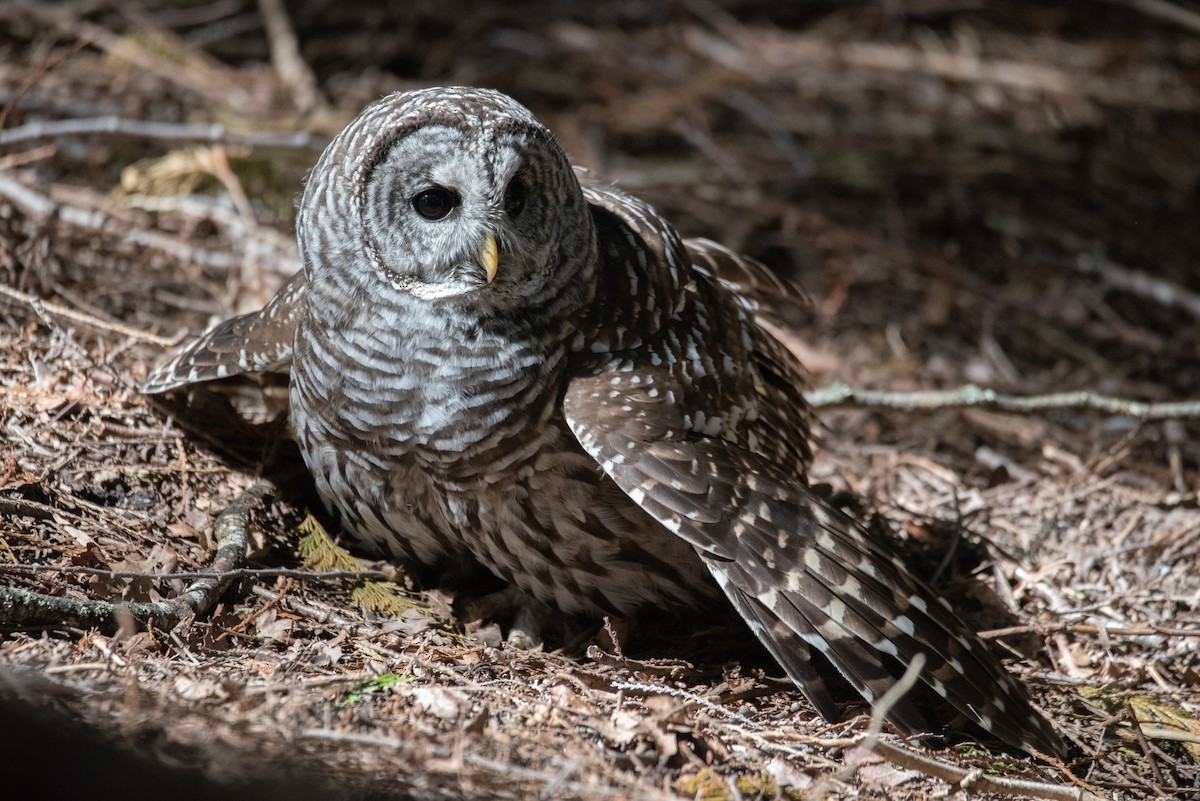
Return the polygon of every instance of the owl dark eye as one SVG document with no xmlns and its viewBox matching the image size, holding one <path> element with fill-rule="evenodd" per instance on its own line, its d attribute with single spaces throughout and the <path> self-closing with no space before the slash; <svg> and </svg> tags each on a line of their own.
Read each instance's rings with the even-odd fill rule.
<svg viewBox="0 0 1200 801">
<path fill-rule="evenodd" d="M 525 205 L 526 195 L 526 189 L 524 184 L 519 177 L 511 179 L 504 193 L 503 203 L 505 211 L 509 216 L 514 218 L 520 214 Z"/>
<path fill-rule="evenodd" d="M 444 218 L 461 203 L 458 194 L 452 190 L 442 187 L 433 187 L 419 193 L 412 198 L 412 204 L 417 213 L 428 220 L 439 220 Z"/>
</svg>

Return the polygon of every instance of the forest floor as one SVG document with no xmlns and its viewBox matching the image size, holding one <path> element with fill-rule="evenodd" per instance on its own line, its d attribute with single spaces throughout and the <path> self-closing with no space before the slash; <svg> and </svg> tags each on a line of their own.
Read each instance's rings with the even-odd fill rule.
<svg viewBox="0 0 1200 801">
<path fill-rule="evenodd" d="M 0 585 L 71 599 L 140 602 L 173 598 L 187 584 L 177 574 L 208 567 L 215 516 L 292 454 L 280 435 L 278 386 L 230 383 L 159 401 L 134 389 L 171 346 L 216 320 L 259 307 L 297 266 L 291 204 L 322 145 L 366 103 L 389 91 L 439 83 L 493 85 L 532 107 L 579 164 L 652 202 L 686 236 L 707 236 L 761 259 L 811 295 L 787 322 L 815 386 L 902 391 L 982 385 L 1016 397 L 1081 390 L 1153 404 L 1200 399 L 1200 18 L 1188 4 L 1146 2 L 660 3 L 631 0 L 568 17 L 559 3 L 294 4 L 289 18 L 272 2 L 19 3 L 0 6 Z M 494 626 L 455 617 L 453 591 L 412 592 L 397 615 L 366 611 L 346 582 L 312 576 L 296 546 L 307 502 L 303 487 L 284 486 L 253 515 L 250 568 L 214 609 L 171 629 L 18 623 L 0 610 L 0 699 L 14 723 L 0 726 L 0 765 L 47 788 L 80 772 L 92 797 L 135 799 L 175 777 L 173 799 L 213 797 L 203 781 L 231 783 L 227 797 L 418 798 L 933 798 L 959 793 L 1136 799 L 1200 797 L 1200 423 L 1184 409 L 1161 418 L 1068 408 L 1016 413 L 980 406 L 909 410 L 850 403 L 824 409 L 813 475 L 879 536 L 890 537 L 999 649 L 1076 752 L 1066 765 L 965 746 L 928 752 L 883 729 L 884 753 L 865 748 L 870 708 L 852 708 L 845 724 L 824 723 L 733 618 L 647 617 L 621 651 L 591 629 L 549 652 L 513 650 Z M 125 124 L 42 128 L 41 123 L 119 117 Z M 288 23 L 302 44 L 288 59 Z"/>
</svg>

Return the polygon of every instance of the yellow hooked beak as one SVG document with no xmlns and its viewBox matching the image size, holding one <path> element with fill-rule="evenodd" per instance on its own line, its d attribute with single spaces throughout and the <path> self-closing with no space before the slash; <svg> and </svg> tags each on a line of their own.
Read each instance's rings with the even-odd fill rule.
<svg viewBox="0 0 1200 801">
<path fill-rule="evenodd" d="M 485 270 L 487 283 L 491 284 L 497 274 L 498 264 L 498 252 L 496 240 L 494 234 L 488 233 L 485 240 L 479 256 L 480 262 Z"/>
</svg>

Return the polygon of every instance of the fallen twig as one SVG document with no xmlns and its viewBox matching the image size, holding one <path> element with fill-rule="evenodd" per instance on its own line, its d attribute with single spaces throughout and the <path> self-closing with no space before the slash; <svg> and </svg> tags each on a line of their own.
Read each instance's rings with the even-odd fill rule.
<svg viewBox="0 0 1200 801">
<path fill-rule="evenodd" d="M 862 762 L 861 755 L 875 752 L 880 743 L 879 736 L 882 731 L 887 715 L 899 700 L 914 687 L 926 662 L 924 654 L 918 653 L 898 681 L 889 688 L 872 706 L 872 713 L 865 733 L 852 739 L 852 747 L 858 749 L 857 755 L 852 753 L 847 759 L 844 767 L 834 775 L 824 777 L 812 790 L 811 796 L 815 801 L 819 801 L 827 794 L 834 783 L 850 779 L 858 770 Z"/>
<path fill-rule="evenodd" d="M 841 740 L 813 741 L 814 746 L 855 748 L 878 755 L 899 766 L 944 781 L 965 793 L 991 793 L 1013 796 L 1020 795 L 1057 801 L 1104 801 L 1103 797 L 1082 786 L 1056 785 L 1044 782 L 1000 777 L 987 774 L 977 769 L 968 769 L 953 765 L 930 756 L 881 739 L 879 735 L 888 711 L 916 682 L 925 660 L 919 655 L 909 666 L 902 678 L 875 703 L 867 732 L 857 737 Z M 846 770 L 831 778 L 829 782 L 848 779 L 861 763 L 861 759 L 848 761 Z M 818 800 L 828 790 L 826 785 L 818 785 L 810 795 Z"/>
<path fill-rule="evenodd" d="M 177 344 L 176 340 L 156 335 L 119 323 L 106 321 L 92 315 L 47 301 L 19 291 L 0 283 L 0 296 L 28 306 L 44 320 L 48 314 L 93 328 L 119 334 L 129 338 L 150 342 L 164 348 Z"/>
<path fill-rule="evenodd" d="M 980 408 L 1017 413 L 1026 413 L 1050 410 L 1087 410 L 1132 417 L 1147 421 L 1200 417 L 1200 401 L 1150 403 L 1102 395 L 1086 390 L 1082 391 L 1030 396 L 1013 396 L 975 385 L 968 385 L 948 390 L 926 390 L 910 392 L 894 392 L 858 389 L 839 383 L 808 392 L 805 397 L 814 408 L 853 407 L 910 411 L 955 408 Z"/>
<path fill-rule="evenodd" d="M 1181 308 L 1195 317 L 1200 317 L 1200 295 L 1172 282 L 1116 264 L 1100 256 L 1085 253 L 1078 256 L 1075 261 L 1075 267 L 1079 272 L 1097 275 L 1104 284 L 1110 287 L 1128 292 L 1142 298 L 1153 300 L 1163 305 Z"/>
<path fill-rule="evenodd" d="M 1200 15 L 1178 3 L 1161 0 L 1107 0 L 1113 4 L 1127 7 L 1162 21 L 1169 22 L 1196 33 L 1200 33 Z"/>
<path fill-rule="evenodd" d="M 1157 85 L 1149 92 L 1143 84 L 1131 81 L 1115 81 L 1106 76 L 1086 74 L 1068 67 L 1027 59 L 982 58 L 975 53 L 930 50 L 907 43 L 838 41 L 827 35 L 786 31 L 779 29 L 749 28 L 732 49 L 697 25 L 683 30 L 684 43 L 693 51 L 760 80 L 763 74 L 788 74 L 815 65 L 840 65 L 844 68 L 902 74 L 918 73 L 965 84 L 992 86 L 1005 91 L 1034 92 L 1058 98 L 1085 99 L 1110 105 L 1183 110 L 1195 110 L 1200 98 L 1191 87 L 1179 81 Z"/>
<path fill-rule="evenodd" d="M 1085 787 L 1079 786 L 1057 785 L 1035 781 L 994 776 L 977 770 L 970 770 L 944 762 L 928 755 L 916 752 L 884 741 L 878 741 L 873 747 L 874 752 L 901 767 L 917 771 L 931 777 L 940 779 L 967 793 L 991 793 L 1013 796 L 1026 796 L 1054 801 L 1106 801 L 1102 796 Z"/>
<path fill-rule="evenodd" d="M 120 35 L 79 17 L 72 8 L 56 4 L 42 4 L 16 0 L 15 6 L 38 24 L 73 36 L 117 59 L 127 62 L 197 94 L 213 103 L 243 115 L 252 113 L 260 107 L 260 101 L 252 93 L 238 84 L 239 73 L 194 48 L 185 48 L 181 41 L 159 30 L 160 41 L 157 48 L 150 47 L 136 37 Z M 160 53 L 166 41 L 186 51 L 189 57 L 186 62 Z"/>
<path fill-rule="evenodd" d="M 32 122 L 0 132 L 0 146 L 57 138 L 63 136 L 101 135 L 150 139 L 164 141 L 185 141 L 228 146 L 243 145 L 253 147 L 322 150 L 328 142 L 328 138 L 307 132 L 234 131 L 219 123 L 193 124 L 134 120 L 113 116 Z"/>
<path fill-rule="evenodd" d="M 1127 636 L 1131 637 L 1146 636 L 1200 637 L 1200 629 L 1191 629 L 1154 626 L 1116 626 L 1112 627 L 1088 624 L 1057 623 L 1059 624 L 1034 624 L 1014 626 L 979 632 L 979 636 L 988 639 L 997 639 L 1020 634 L 1037 633 L 1069 632 L 1109 636 Z"/>
<path fill-rule="evenodd" d="M 1196 745 L 1200 743 L 1200 735 L 1176 728 L 1154 724 L 1139 723 L 1143 735 L 1151 739 L 1172 741 Z"/>
<path fill-rule="evenodd" d="M 295 31 L 282 0 L 259 0 L 258 7 L 267 34 L 273 68 L 283 84 L 289 89 L 296 108 L 304 113 L 327 109 L 328 104 L 319 88 L 316 75 L 302 57 Z"/>
<path fill-rule="evenodd" d="M 339 614 L 331 607 L 322 607 L 301 601 L 292 596 L 285 596 L 266 587 L 259 585 L 253 585 L 250 589 L 251 594 L 256 595 L 270 602 L 281 602 L 290 611 L 322 625 L 329 625 L 342 629 L 347 628 L 360 622 Z"/>
<path fill-rule="evenodd" d="M 1144 758 L 1147 762 L 1157 785 L 1157 789 L 1161 792 L 1161 788 L 1165 786 L 1164 778 L 1158 764 L 1153 751 L 1143 730 L 1138 717 L 1129 699 L 1126 697 L 1124 706 L 1130 720 L 1130 724 L 1135 738 L 1141 748 Z"/>
<path fill-rule="evenodd" d="M 395 580 L 396 570 L 345 570 L 313 571 L 284 568 L 237 568 L 219 572 L 215 570 L 164 572 L 126 571 L 76 565 L 35 565 L 15 563 L 0 563 L 0 573 L 51 573 L 93 575 L 116 579 L 146 579 L 155 581 L 213 579 L 225 582 L 246 578 L 284 578 L 316 581 L 374 579 Z"/>
<path fill-rule="evenodd" d="M 81 209 L 62 204 L 6 175 L 0 175 L 0 198 L 13 204 L 23 213 L 41 222 L 57 219 L 83 230 L 119 234 L 118 243 L 138 250 L 151 248 L 185 262 L 218 269 L 230 270 L 238 265 L 240 257 L 235 254 L 198 248 L 183 239 L 152 230 L 131 229 L 127 222 L 115 219 L 100 209 Z"/>
<path fill-rule="evenodd" d="M 641 681 L 614 680 L 610 683 L 614 689 L 649 695 L 663 695 L 677 698 L 701 707 L 722 717 L 737 723 L 751 731 L 761 731 L 766 727 L 740 714 L 693 692 L 664 684 Z"/>
<path fill-rule="evenodd" d="M 116 603 L 97 600 L 83 600 L 47 595 L 15 587 L 0 587 L 0 626 L 74 626 L 114 631 L 129 619 L 161 629 L 169 629 L 186 619 L 209 611 L 233 579 L 206 577 L 197 580 L 175 599 L 159 602 Z M 246 491 L 217 516 L 214 526 L 214 540 L 217 546 L 209 568 L 217 576 L 231 575 L 245 563 L 248 546 L 249 511 L 274 490 L 273 482 L 261 481 Z"/>
<path fill-rule="evenodd" d="M 37 146 L 28 150 L 17 152 L 0 157 L 0 172 L 6 172 L 31 163 L 52 157 L 57 154 L 58 148 L 53 144 Z"/>
</svg>

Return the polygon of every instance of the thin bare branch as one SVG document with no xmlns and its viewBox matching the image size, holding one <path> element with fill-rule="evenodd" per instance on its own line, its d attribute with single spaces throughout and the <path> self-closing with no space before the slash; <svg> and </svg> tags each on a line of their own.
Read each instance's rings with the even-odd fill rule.
<svg viewBox="0 0 1200 801">
<path fill-rule="evenodd" d="M 83 209 L 62 204 L 6 175 L 0 175 L 0 199 L 7 200 L 27 215 L 41 221 L 56 219 L 80 229 L 115 235 L 116 243 L 138 249 L 149 248 L 190 263 L 227 270 L 237 266 L 238 254 L 197 248 L 184 239 L 153 230 L 131 229 L 127 222 L 121 221 L 98 209 Z"/>
<path fill-rule="evenodd" d="M 1070 632 L 1106 636 L 1132 637 L 1155 636 L 1186 637 L 1200 637 L 1200 629 L 1193 629 L 1152 626 L 1112 627 L 1084 624 L 1062 624 L 1038 624 L 1015 626 L 979 632 L 979 636 L 990 639 L 997 639 L 1022 634 L 1035 633 Z"/>
<path fill-rule="evenodd" d="M 250 587 L 250 593 L 264 599 L 270 603 L 280 603 L 290 611 L 322 625 L 328 625 L 344 628 L 353 625 L 354 621 L 338 612 L 332 607 L 307 603 L 292 596 L 288 596 L 257 584 Z"/>
<path fill-rule="evenodd" d="M 103 51 L 113 58 L 127 62 L 197 94 L 215 104 L 242 114 L 253 113 L 261 105 L 254 95 L 236 83 L 237 73 L 194 49 L 187 50 L 190 57 L 187 64 L 165 57 L 135 37 L 122 36 L 77 16 L 71 8 L 57 4 L 44 4 L 15 0 L 14 5 L 42 25 L 67 33 Z"/>
<path fill-rule="evenodd" d="M 222 572 L 211 570 L 167 572 L 139 571 L 126 571 L 76 565 L 38 565 L 14 563 L 0 563 L 0 573 L 50 573 L 99 576 L 116 579 L 146 579 L 155 581 L 213 579 L 225 582 L 246 578 L 285 578 L 314 581 L 374 579 L 395 580 L 396 570 L 345 570 L 311 571 L 283 568 L 239 568 Z"/>
<path fill-rule="evenodd" d="M 1110 287 L 1128 292 L 1142 298 L 1149 299 L 1166 306 L 1181 308 L 1193 316 L 1200 318 L 1200 295 L 1172 282 L 1116 264 L 1102 257 L 1092 254 L 1081 254 L 1075 261 L 1076 269 L 1084 274 L 1096 274 L 1103 283 Z"/>
<path fill-rule="evenodd" d="M 1040 93 L 1054 97 L 1083 98 L 1113 105 L 1173 109 L 1195 109 L 1200 102 L 1200 95 L 1182 81 L 1156 86 L 1153 93 L 1132 82 L 1117 82 L 1081 71 L 1071 72 L 1054 65 L 1000 58 L 981 58 L 977 53 L 940 51 L 920 48 L 907 43 L 831 41 L 829 36 L 808 33 L 798 34 L 777 29 L 750 31 L 734 51 L 699 28 L 691 27 L 684 30 L 684 39 L 695 52 L 715 58 L 724 54 L 723 65 L 752 74 L 760 74 L 764 68 L 784 74 L 815 65 L 843 65 L 847 68 L 890 73 L 922 73 L 951 81 L 1010 90 Z"/>
<path fill-rule="evenodd" d="M 19 291 L 11 287 L 0 284 L 0 297 L 29 306 L 40 317 L 44 319 L 49 315 L 62 318 L 94 329 L 112 332 L 133 339 L 150 342 L 163 347 L 169 347 L 176 344 L 175 340 L 153 334 L 122 324 L 103 320 L 92 315 L 62 306 Z"/>
<path fill-rule="evenodd" d="M 1127 7 L 1158 20 L 1173 24 L 1196 33 L 1200 33 L 1200 15 L 1179 3 L 1166 0 L 1107 0 L 1113 4 Z"/>
<path fill-rule="evenodd" d="M 854 739 L 854 746 L 859 750 L 848 757 L 845 767 L 833 775 L 824 777 L 812 790 L 811 797 L 816 801 L 821 801 L 836 783 L 850 779 L 860 767 L 862 755 L 875 752 L 880 743 L 879 736 L 882 732 L 887 716 L 898 701 L 914 687 L 926 663 L 925 654 L 918 653 L 906 669 L 904 673 L 872 706 L 872 713 L 865 733 Z"/>
<path fill-rule="evenodd" d="M 1130 700 L 1126 697 L 1124 706 L 1130 720 L 1129 724 L 1146 760 L 1150 768 L 1159 792 L 1165 785 L 1164 778 L 1153 751 L 1142 728 L 1141 724 Z"/>
<path fill-rule="evenodd" d="M 328 138 L 308 132 L 234 131 L 219 123 L 203 124 L 172 123 L 134 120 L 113 116 L 32 122 L 0 132 L 0 146 L 5 146 L 66 136 L 98 135 L 147 139 L 170 142 L 182 141 L 235 146 L 299 149 L 319 151 L 328 143 Z"/>
<path fill-rule="evenodd" d="M 0 626 L 74 626 L 115 630 L 130 619 L 162 629 L 170 629 L 187 618 L 208 612 L 232 580 L 221 577 L 235 574 L 246 561 L 250 510 L 275 489 L 270 481 L 261 481 L 249 489 L 218 515 L 214 524 L 214 540 L 217 546 L 210 564 L 211 577 L 199 578 L 175 599 L 161 602 L 118 603 L 96 600 L 83 600 L 42 594 L 15 587 L 0 587 Z"/>
<path fill-rule="evenodd" d="M 874 747 L 874 751 L 898 766 L 920 772 L 928 776 L 940 779 L 970 794 L 980 794 L 991 793 L 1008 796 L 1024 796 L 1055 801 L 1105 801 L 1104 797 L 1084 787 L 1054 784 L 995 776 L 989 774 L 952 765 L 932 757 L 880 740 Z"/>
<path fill-rule="evenodd" d="M 856 389 L 844 384 L 833 384 L 807 393 L 806 398 L 816 408 L 854 407 L 903 411 L 933 410 L 953 408 L 981 408 L 1016 413 L 1030 413 L 1052 410 L 1095 411 L 1150 421 L 1200 417 L 1200 401 L 1150 403 L 1102 395 L 1089 391 L 1082 391 L 1033 396 L 1013 396 L 975 385 L 968 385 L 948 390 L 928 390 L 909 392 L 894 392 Z"/>
<path fill-rule="evenodd" d="M 326 109 L 328 104 L 321 92 L 315 74 L 301 56 L 298 41 L 284 4 L 281 0 L 259 0 L 258 6 L 268 37 L 272 64 L 281 81 L 290 90 L 294 104 L 299 111 L 306 113 Z"/>
</svg>

